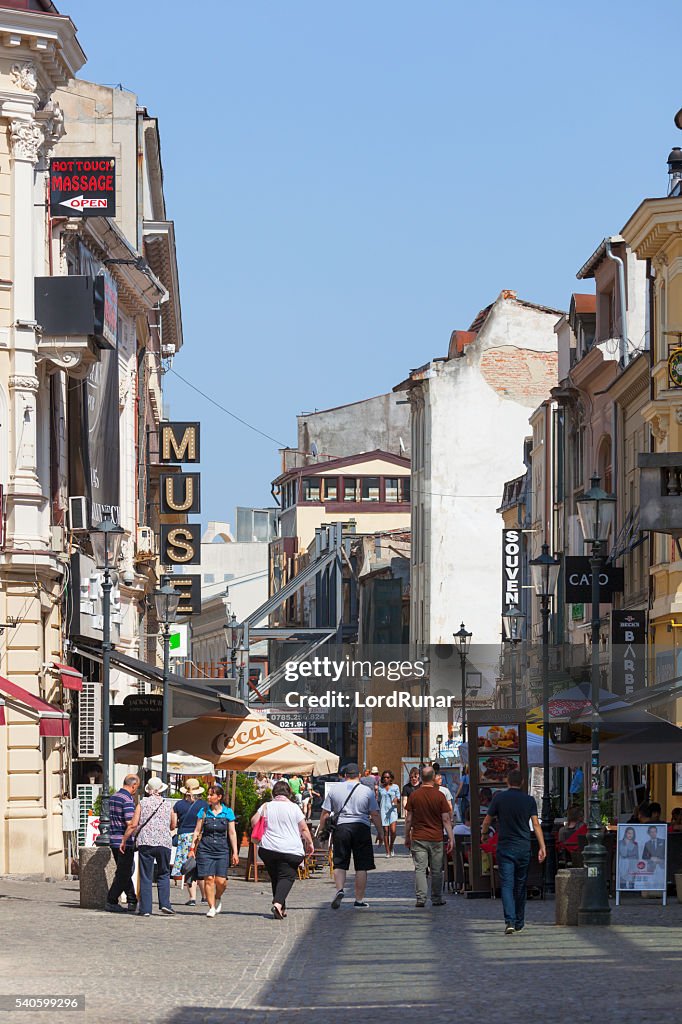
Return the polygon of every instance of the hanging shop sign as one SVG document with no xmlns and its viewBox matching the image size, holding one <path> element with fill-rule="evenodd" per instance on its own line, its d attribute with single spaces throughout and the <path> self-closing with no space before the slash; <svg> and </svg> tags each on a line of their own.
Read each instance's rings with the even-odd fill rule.
<svg viewBox="0 0 682 1024">
<path fill-rule="evenodd" d="M 181 525 L 161 524 L 161 563 L 167 566 L 174 565 L 199 565 L 201 560 L 201 524 L 185 524 Z"/>
<path fill-rule="evenodd" d="M 521 580 L 520 576 L 521 554 L 521 543 L 522 535 L 520 530 L 510 529 L 502 530 L 503 537 L 502 552 L 502 613 L 510 606 L 520 607 L 520 592 Z"/>
<path fill-rule="evenodd" d="M 160 436 L 159 453 L 159 462 L 166 464 L 200 463 L 200 422 L 162 422 L 159 427 Z"/>
<path fill-rule="evenodd" d="M 116 348 L 117 342 L 118 320 L 118 293 L 116 284 L 110 273 L 103 268 L 94 279 L 95 335 L 103 340 L 110 348 Z"/>
<path fill-rule="evenodd" d="M 645 686 L 646 646 L 646 611 L 613 610 L 611 614 L 612 688 L 613 693 L 625 696 Z"/>
<path fill-rule="evenodd" d="M 200 501 L 200 473 L 169 473 L 160 475 L 160 512 L 165 515 L 184 514 L 197 514 L 201 512 Z"/>
<path fill-rule="evenodd" d="M 114 217 L 116 212 L 116 174 L 115 157 L 60 157 L 51 159 L 49 169 L 50 216 L 88 217 L 97 216 Z"/>
<path fill-rule="evenodd" d="M 567 556 L 565 560 L 565 597 L 566 603 L 591 603 L 591 597 L 592 575 L 589 556 Z M 607 565 L 602 567 L 599 578 L 600 598 L 600 603 L 610 603 L 613 594 L 623 592 L 624 586 L 624 569 Z"/>
<path fill-rule="evenodd" d="M 202 577 L 198 574 L 182 575 L 165 575 L 161 577 L 161 586 L 172 586 L 181 596 L 177 611 L 178 616 L 201 614 L 201 585 Z"/>
</svg>

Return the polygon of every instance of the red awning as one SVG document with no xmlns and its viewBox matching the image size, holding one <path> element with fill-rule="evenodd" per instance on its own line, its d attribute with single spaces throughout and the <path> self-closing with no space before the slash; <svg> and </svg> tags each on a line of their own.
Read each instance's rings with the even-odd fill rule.
<svg viewBox="0 0 682 1024">
<path fill-rule="evenodd" d="M 39 715 L 39 735 L 47 737 L 68 737 L 70 733 L 70 726 L 69 715 L 60 708 L 47 702 L 0 675 L 0 691 L 13 701 L 18 701 Z"/>
<path fill-rule="evenodd" d="M 52 668 L 59 672 L 62 684 L 65 688 L 77 691 L 82 691 L 83 675 L 71 666 L 59 663 L 53 663 Z"/>
<path fill-rule="evenodd" d="M 0 725 L 6 725 L 5 718 L 4 708 L 5 706 L 4 701 L 0 699 Z"/>
</svg>

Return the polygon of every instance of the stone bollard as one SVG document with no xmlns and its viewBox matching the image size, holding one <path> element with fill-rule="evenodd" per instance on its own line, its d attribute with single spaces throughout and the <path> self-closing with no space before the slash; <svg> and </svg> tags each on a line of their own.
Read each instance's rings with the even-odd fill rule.
<svg viewBox="0 0 682 1024">
<path fill-rule="evenodd" d="M 555 917 L 555 923 L 559 925 L 578 926 L 578 912 L 581 904 L 584 885 L 587 875 L 587 868 L 570 868 L 559 870 L 556 875 Z"/>
<path fill-rule="evenodd" d="M 110 847 L 81 847 L 79 854 L 80 908 L 104 910 L 107 894 L 115 876 L 115 863 Z"/>
</svg>

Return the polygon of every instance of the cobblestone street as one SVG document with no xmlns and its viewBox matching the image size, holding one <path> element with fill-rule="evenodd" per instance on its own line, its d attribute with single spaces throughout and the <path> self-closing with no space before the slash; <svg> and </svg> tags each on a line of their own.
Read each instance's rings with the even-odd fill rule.
<svg viewBox="0 0 682 1024">
<path fill-rule="evenodd" d="M 295 884 L 286 921 L 272 921 L 268 887 L 232 879 L 221 916 L 208 921 L 201 908 L 186 908 L 179 888 L 172 891 L 177 917 L 134 918 L 79 909 L 77 884 L 0 881 L 0 918 L 4 937 L 0 983 L 1 994 L 86 994 L 85 1022 L 96 1024 L 113 1020 L 175 1024 L 203 1024 L 207 1022 L 293 1024 L 318 1019 L 335 1024 L 349 1024 L 370 1019 L 381 1023 L 405 1018 L 444 1024 L 463 1012 L 513 1023 L 599 1024 L 617 1020 L 640 1020 L 645 1012 L 655 1012 L 657 1024 L 677 1023 L 681 1018 L 676 998 L 664 994 L 680 963 L 682 951 L 682 908 L 675 900 L 664 909 L 658 901 L 636 898 L 614 911 L 611 929 L 566 929 L 553 926 L 554 901 L 530 902 L 526 931 L 509 938 L 502 933 L 501 903 L 450 896 L 446 907 L 414 909 L 412 862 L 401 847 L 393 860 L 379 858 L 368 888 L 370 911 L 355 911 L 349 899 L 336 914 L 328 907 L 335 888 L 328 876 Z M 45 1020 L 52 1015 L 25 1012 L 16 1021 Z"/>
</svg>

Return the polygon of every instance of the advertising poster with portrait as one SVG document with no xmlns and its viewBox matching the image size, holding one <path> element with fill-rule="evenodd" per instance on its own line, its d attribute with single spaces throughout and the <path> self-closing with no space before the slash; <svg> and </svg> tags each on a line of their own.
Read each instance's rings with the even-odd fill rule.
<svg viewBox="0 0 682 1024">
<path fill-rule="evenodd" d="M 661 892 L 665 904 L 666 894 L 667 860 L 667 827 L 665 823 L 619 824 L 617 838 L 617 857 L 616 878 L 617 904 L 620 892 Z"/>
</svg>

